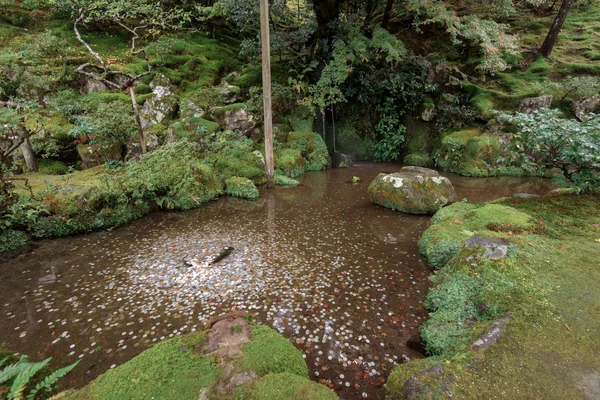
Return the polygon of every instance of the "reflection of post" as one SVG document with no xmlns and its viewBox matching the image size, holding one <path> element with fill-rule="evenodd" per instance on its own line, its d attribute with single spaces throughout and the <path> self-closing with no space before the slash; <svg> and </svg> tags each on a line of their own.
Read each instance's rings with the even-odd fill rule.
<svg viewBox="0 0 600 400">
<path fill-rule="evenodd" d="M 268 188 L 274 188 L 274 168 L 273 145 L 272 119 L 271 98 L 271 78 L 270 55 L 269 9 L 268 6 L 268 0 L 260 0 L 260 24 L 261 34 L 262 56 L 262 71 L 263 91 L 264 113 L 264 130 L 265 152 L 267 183 Z"/>
<path fill-rule="evenodd" d="M 275 221 L 275 201 L 276 203 L 275 197 L 273 193 L 269 193 L 266 200 L 267 206 L 267 227 L 270 237 L 270 242 L 273 243 L 275 242 L 275 230 L 276 226 Z"/>
</svg>

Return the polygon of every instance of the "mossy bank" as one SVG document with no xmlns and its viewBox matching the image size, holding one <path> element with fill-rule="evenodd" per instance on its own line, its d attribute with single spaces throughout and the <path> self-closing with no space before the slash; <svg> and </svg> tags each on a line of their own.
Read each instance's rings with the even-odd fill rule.
<svg viewBox="0 0 600 400">
<path fill-rule="evenodd" d="M 563 399 L 598 398 L 599 361 L 596 355 L 600 352 L 600 323 L 596 317 L 600 306 L 598 284 L 600 277 L 597 261 L 600 257 L 600 200 L 598 196 L 550 195 L 544 197 L 527 199 L 505 198 L 483 205 L 458 203 L 438 211 L 420 242 L 421 250 L 437 270 L 432 277 L 433 286 L 424 302 L 432 314 L 420 330 L 430 357 L 398 366 L 391 374 L 387 383 L 387 399 L 420 398 L 534 398 Z M 465 247 L 465 240 L 476 234 L 508 240 L 508 252 L 504 258 L 488 260 L 482 247 Z M 501 333 L 489 347 L 472 344 L 493 326 L 502 325 Z"/>
</svg>

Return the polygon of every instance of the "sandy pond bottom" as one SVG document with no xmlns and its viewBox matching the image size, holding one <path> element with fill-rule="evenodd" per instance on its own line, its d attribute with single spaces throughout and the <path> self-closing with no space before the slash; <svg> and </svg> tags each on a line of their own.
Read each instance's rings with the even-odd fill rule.
<svg viewBox="0 0 600 400">
<path fill-rule="evenodd" d="M 343 399 L 384 398 L 384 381 L 394 365 L 417 355 L 405 345 L 427 315 L 421 305 L 428 289 L 429 268 L 418 252 L 417 240 L 429 224 L 429 218 L 402 214 L 369 203 L 367 186 L 379 172 L 396 172 L 400 166 L 388 164 L 363 164 L 349 168 L 306 174 L 298 187 L 263 191 L 257 201 L 224 198 L 193 211 L 182 213 L 157 213 L 114 231 L 40 242 L 34 250 L 0 265 L 0 344 L 38 359 L 52 357 L 55 368 L 82 359 L 63 386 L 82 386 L 106 370 L 122 364 L 152 344 L 185 333 L 201 330 L 209 319 L 233 309 L 247 311 L 260 322 L 279 330 L 304 353 L 313 379 L 330 384 Z M 504 178 L 472 179 L 446 174 L 454 184 L 459 197 L 476 203 L 519 192 L 546 193 L 553 185 L 542 179 Z M 236 248 L 231 255 L 215 266 L 206 263 L 227 245 Z M 196 258 L 198 265 L 188 268 L 181 261 L 184 256 Z M 53 273 L 57 280 L 40 284 L 39 279 Z M 353 175 L 361 177 L 361 184 L 350 184 Z"/>
</svg>

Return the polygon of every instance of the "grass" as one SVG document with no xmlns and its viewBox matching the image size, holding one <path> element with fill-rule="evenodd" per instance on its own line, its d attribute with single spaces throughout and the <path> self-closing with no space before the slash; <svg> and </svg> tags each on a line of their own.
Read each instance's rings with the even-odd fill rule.
<svg viewBox="0 0 600 400">
<path fill-rule="evenodd" d="M 507 206 L 529 215 L 534 220 L 543 222 L 543 230 L 511 240 L 516 246 L 507 259 L 474 268 L 464 257 L 458 256 L 448 266 L 451 270 L 446 278 L 487 273 L 487 281 L 498 282 L 504 279 L 503 286 L 511 290 L 496 291 L 495 299 L 502 302 L 504 309 L 495 313 L 510 311 L 511 318 L 501 339 L 482 353 L 468 349 L 448 356 L 438 356 L 402 365 L 393 371 L 388 381 L 388 399 L 403 398 L 402 386 L 407 378 L 436 364 L 442 364 L 446 371 L 441 377 L 424 379 L 422 394 L 428 393 L 428 398 L 447 398 L 450 393 L 454 398 L 469 399 L 495 398 L 568 399 L 599 397 L 600 362 L 597 356 L 600 352 L 600 320 L 596 317 L 600 311 L 600 269 L 597 261 L 600 257 L 600 196 L 563 195 L 529 199 L 504 199 L 497 202 L 502 206 Z M 474 322 L 467 338 L 469 343 L 489 326 L 489 322 Z M 450 210 L 440 217 L 442 221 L 452 221 L 458 213 Z M 485 321 L 495 317 L 488 309 Z M 461 205 L 467 214 L 469 206 Z"/>
</svg>

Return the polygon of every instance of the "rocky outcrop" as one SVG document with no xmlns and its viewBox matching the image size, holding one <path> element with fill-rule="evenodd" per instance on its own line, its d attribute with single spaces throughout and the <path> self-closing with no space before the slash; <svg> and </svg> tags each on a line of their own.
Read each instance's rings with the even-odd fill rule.
<svg viewBox="0 0 600 400">
<path fill-rule="evenodd" d="M 372 202 L 385 207 L 412 214 L 433 214 L 442 207 L 455 201 L 456 193 L 449 179 L 441 176 L 437 171 L 419 167 L 403 167 L 400 172 L 389 174 L 380 173 L 369 187 L 368 191 Z"/>
<path fill-rule="evenodd" d="M 141 116 L 142 126 L 144 128 L 161 123 L 162 121 L 174 119 L 177 115 L 178 109 L 178 102 L 174 95 L 172 88 L 167 77 L 163 75 L 159 74 L 151 81 L 150 86 L 153 91 L 153 97 L 147 100 L 144 104 L 140 112 Z"/>
<path fill-rule="evenodd" d="M 141 156 L 141 148 L 138 137 L 132 137 L 127 146 L 126 160 L 137 159 Z M 152 133 L 145 133 L 144 138 L 146 144 L 146 148 L 147 152 L 151 152 L 160 146 L 160 138 L 156 134 Z"/>
<path fill-rule="evenodd" d="M 101 165 L 111 160 L 118 160 L 122 159 L 122 146 L 118 143 L 116 143 L 106 148 L 99 145 L 89 144 L 79 144 L 77 147 L 78 154 L 84 168 L 90 168 Z"/>
<path fill-rule="evenodd" d="M 585 122 L 590 119 L 590 114 L 600 112 L 600 94 L 596 94 L 590 98 L 585 100 L 574 103 L 573 108 L 573 112 L 579 121 Z"/>
<path fill-rule="evenodd" d="M 520 113 L 531 113 L 539 109 L 544 108 L 550 108 L 552 103 L 553 97 L 552 95 L 545 95 L 543 96 L 527 98 L 521 101 L 519 108 Z"/>
<path fill-rule="evenodd" d="M 211 111 L 211 115 L 215 122 L 216 122 L 225 130 L 230 130 L 245 136 L 250 136 L 259 123 L 251 113 L 249 113 L 244 104 L 233 104 L 229 106 L 215 108 Z"/>
</svg>

